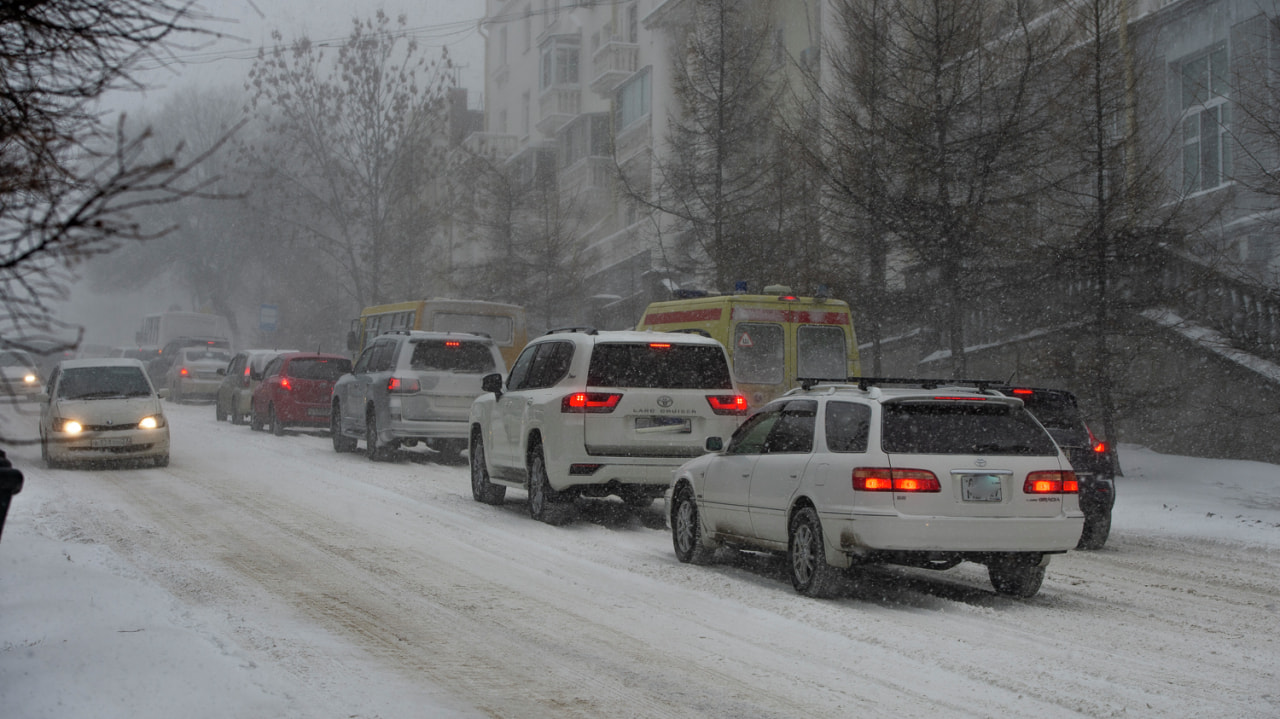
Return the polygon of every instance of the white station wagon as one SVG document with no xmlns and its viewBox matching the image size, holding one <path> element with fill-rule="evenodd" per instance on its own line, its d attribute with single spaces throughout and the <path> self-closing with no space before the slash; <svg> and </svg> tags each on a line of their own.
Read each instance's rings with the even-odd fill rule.
<svg viewBox="0 0 1280 719">
<path fill-rule="evenodd" d="M 685 463 L 675 475 L 668 504 L 675 552 L 681 562 L 707 563 L 718 545 L 787 553 L 793 587 L 812 597 L 830 595 L 837 572 L 864 563 L 887 563 L 946 570 L 966 560 L 987 565 L 992 584 L 999 593 L 1028 598 L 1040 589 L 1049 555 L 1076 547 L 1083 524 L 1077 481 L 1065 456 L 1042 426 L 1023 408 L 1021 400 L 977 387 L 957 387 L 917 381 L 915 387 L 881 387 L 890 381 L 865 379 L 859 384 L 820 384 L 786 393 L 747 419 L 723 450 Z"/>
</svg>

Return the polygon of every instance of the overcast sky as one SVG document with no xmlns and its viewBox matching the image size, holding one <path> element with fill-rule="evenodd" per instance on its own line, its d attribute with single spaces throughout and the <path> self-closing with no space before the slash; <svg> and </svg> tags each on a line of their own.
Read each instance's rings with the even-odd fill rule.
<svg viewBox="0 0 1280 719">
<path fill-rule="evenodd" d="M 470 89 L 471 105 L 477 107 L 482 89 L 483 42 L 478 30 L 478 21 L 484 14 L 484 0 L 367 0 L 357 3 L 346 0 L 198 0 L 198 9 L 216 19 L 203 24 L 210 30 L 226 36 L 216 41 L 209 38 L 183 39 L 174 51 L 181 63 L 154 69 L 143 76 L 152 89 L 142 95 L 123 100 L 123 110 L 164 99 L 173 90 L 194 83 L 237 84 L 243 81 L 259 48 L 270 44 L 272 30 L 279 29 L 287 41 L 304 35 L 316 41 L 343 39 L 349 34 L 354 17 L 371 18 L 380 7 L 393 18 L 403 13 L 407 19 L 407 27 L 431 57 L 437 56 L 440 46 L 447 46 L 455 63 L 460 66 L 460 84 Z"/>
</svg>

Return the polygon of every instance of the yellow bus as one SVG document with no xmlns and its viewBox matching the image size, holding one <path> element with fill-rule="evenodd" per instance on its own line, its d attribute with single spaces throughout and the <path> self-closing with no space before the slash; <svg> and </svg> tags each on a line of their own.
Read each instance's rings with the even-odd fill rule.
<svg viewBox="0 0 1280 719">
<path fill-rule="evenodd" d="M 348 349 L 357 355 L 378 335 L 397 330 L 420 330 L 444 332 L 469 332 L 487 335 L 498 345 L 508 369 L 528 341 L 524 308 L 517 305 L 485 301 L 433 298 L 367 307 L 361 313 L 359 318 L 352 320 L 347 339 Z"/>
<path fill-rule="evenodd" d="M 846 302 L 822 297 L 800 297 L 791 293 L 789 288 L 777 285 L 764 288 L 766 294 L 709 296 L 650 303 L 636 329 L 646 330 L 693 332 L 714 338 L 724 344 L 731 358 L 735 380 L 754 408 L 798 385 L 797 378 L 843 379 L 860 375 L 860 363 L 850 309 Z"/>
</svg>

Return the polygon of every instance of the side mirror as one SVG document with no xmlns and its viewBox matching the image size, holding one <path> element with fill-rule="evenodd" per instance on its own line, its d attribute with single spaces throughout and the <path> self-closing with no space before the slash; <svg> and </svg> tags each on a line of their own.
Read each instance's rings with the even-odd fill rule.
<svg viewBox="0 0 1280 719">
<path fill-rule="evenodd" d="M 346 346 L 348 350 L 353 352 L 357 350 L 358 346 L 358 334 L 353 330 L 347 333 L 346 340 Z"/>
<path fill-rule="evenodd" d="M 502 375 L 498 373 L 494 373 L 483 376 L 481 385 L 483 392 L 490 392 L 500 397 L 502 393 L 503 387 Z"/>
<path fill-rule="evenodd" d="M 215 371 L 218 376 L 225 377 L 226 375 L 226 368 L 219 368 Z"/>
<path fill-rule="evenodd" d="M 723 439 L 718 436 L 711 436 L 706 438 L 705 445 L 705 449 L 710 452 L 718 452 L 722 450 L 724 446 Z"/>
<path fill-rule="evenodd" d="M 157 397 L 163 400 L 169 398 L 169 392 L 168 388 L 162 388 L 157 390 Z"/>
</svg>

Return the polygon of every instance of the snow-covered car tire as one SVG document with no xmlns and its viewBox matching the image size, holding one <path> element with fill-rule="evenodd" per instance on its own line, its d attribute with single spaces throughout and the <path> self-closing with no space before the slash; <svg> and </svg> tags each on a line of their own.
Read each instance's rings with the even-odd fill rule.
<svg viewBox="0 0 1280 719">
<path fill-rule="evenodd" d="M 1099 513 L 1086 512 L 1083 530 L 1077 548 L 1085 550 L 1095 550 L 1100 549 L 1105 545 L 1108 538 L 1111 526 L 1111 513 L 1109 509 Z"/>
<path fill-rule="evenodd" d="M 1020 598 L 1030 598 L 1038 592 L 1045 576 L 1045 568 L 1040 560 L 1039 556 L 1027 557 L 1015 554 L 993 560 L 988 563 L 988 571 L 990 580 L 997 593 Z"/>
<path fill-rule="evenodd" d="M 340 430 L 341 420 L 340 422 L 341 414 L 340 404 L 334 403 L 331 413 L 330 428 L 333 446 L 336 453 L 350 453 L 356 450 L 358 441 L 357 439 L 345 436 Z"/>
<path fill-rule="evenodd" d="M 479 502 L 494 505 L 501 504 L 505 498 L 506 486 L 493 484 L 489 479 L 482 437 L 474 436 L 470 452 L 470 467 L 473 498 Z"/>
<path fill-rule="evenodd" d="M 835 588 L 837 570 L 826 562 L 821 526 L 817 513 L 810 507 L 805 507 L 796 512 L 790 523 L 787 559 L 791 580 L 796 591 L 810 597 L 822 598 L 831 596 Z"/>
<path fill-rule="evenodd" d="M 699 565 L 710 563 L 715 551 L 703 545 L 699 513 L 691 491 L 688 486 L 683 485 L 674 493 L 671 517 L 673 547 L 678 560 L 683 563 Z"/>
</svg>

